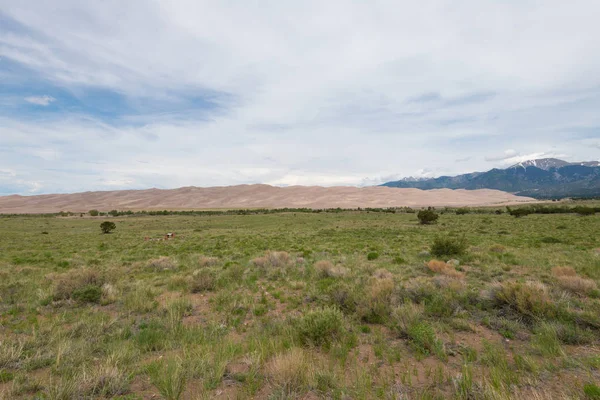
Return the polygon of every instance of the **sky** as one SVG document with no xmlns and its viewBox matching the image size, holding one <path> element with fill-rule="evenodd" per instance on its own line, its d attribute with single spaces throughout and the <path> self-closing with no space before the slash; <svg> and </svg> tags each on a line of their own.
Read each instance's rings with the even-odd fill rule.
<svg viewBox="0 0 600 400">
<path fill-rule="evenodd" d="M 404 177 L 431 177 L 500 168 L 528 159 L 554 156 L 569 161 L 600 160 L 600 2 L 596 0 L 547 0 L 300 1 L 100 0 L 0 0 L 0 195 L 58 193 L 100 190 L 218 186 L 257 183 L 277 185 L 373 185 Z"/>
</svg>

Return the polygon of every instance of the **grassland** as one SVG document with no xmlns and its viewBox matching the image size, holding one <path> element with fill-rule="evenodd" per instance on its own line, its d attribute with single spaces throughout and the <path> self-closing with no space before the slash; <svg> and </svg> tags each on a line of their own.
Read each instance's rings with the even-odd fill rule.
<svg viewBox="0 0 600 400">
<path fill-rule="evenodd" d="M 434 399 L 599 399 L 600 391 L 600 215 L 582 217 L 574 214 L 532 215 L 516 219 L 506 214 L 442 214 L 436 225 L 419 225 L 414 213 L 343 212 L 316 214 L 300 213 L 206 216 L 136 216 L 108 218 L 118 226 L 112 234 L 100 234 L 101 218 L 0 216 L 0 391 L 5 398 L 70 399 L 74 398 L 167 399 L 233 398 Z M 466 244 L 466 251 L 448 255 L 448 246 L 431 247 L 436 237 Z M 176 232 L 174 240 L 160 240 L 166 232 Z"/>
</svg>

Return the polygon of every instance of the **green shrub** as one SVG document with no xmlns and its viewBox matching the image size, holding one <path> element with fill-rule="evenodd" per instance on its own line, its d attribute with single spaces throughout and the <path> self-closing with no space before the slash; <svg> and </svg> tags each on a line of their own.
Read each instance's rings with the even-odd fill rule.
<svg viewBox="0 0 600 400">
<path fill-rule="evenodd" d="M 465 215 L 469 213 L 471 211 L 467 208 L 458 208 L 460 209 L 456 209 L 455 213 L 457 214 L 455 215 Z"/>
<path fill-rule="evenodd" d="M 144 351 L 158 351 L 163 350 L 166 346 L 166 341 L 168 333 L 166 328 L 160 323 L 153 321 L 153 322 L 141 324 L 140 329 L 135 338 L 137 345 Z"/>
<path fill-rule="evenodd" d="M 94 217 L 99 215 L 99 211 L 95 209 L 93 209 L 88 212 L 90 216 L 94 216 Z"/>
<path fill-rule="evenodd" d="M 585 216 L 594 215 L 596 211 L 595 210 L 594 208 L 583 206 L 576 206 L 578 207 L 574 207 L 573 211 L 579 215 L 581 216 Z"/>
<path fill-rule="evenodd" d="M 600 388 L 597 384 L 589 383 L 584 385 L 584 392 L 587 398 L 589 399 L 596 400 L 600 400 Z"/>
<path fill-rule="evenodd" d="M 516 311 L 523 315 L 533 317 L 549 316 L 554 314 L 555 307 L 549 296 L 546 288 L 542 283 L 536 282 L 528 282 L 524 284 L 519 282 L 506 282 L 506 283 L 498 285 L 492 290 L 493 297 L 497 303 L 507 305 Z"/>
<path fill-rule="evenodd" d="M 83 303 L 99 303 L 102 295 L 102 291 L 101 287 L 94 285 L 88 285 L 83 287 L 75 289 L 71 296 L 73 299 Z"/>
<path fill-rule="evenodd" d="M 507 208 L 507 212 L 511 215 L 517 218 L 519 218 L 525 216 L 526 216 L 532 213 L 532 210 L 527 208 L 522 208 L 512 209 L 508 207 Z"/>
<path fill-rule="evenodd" d="M 369 252 L 367 255 L 367 259 L 370 261 L 379 258 L 379 254 L 376 252 Z"/>
<path fill-rule="evenodd" d="M 345 334 L 344 321 L 344 317 L 342 312 L 336 308 L 330 307 L 326 307 L 309 311 L 298 320 L 296 326 L 296 332 L 301 343 L 307 346 L 321 346 L 328 347 L 331 343 L 339 340 Z"/>
<path fill-rule="evenodd" d="M 105 221 L 101 223 L 100 226 L 101 229 L 104 234 L 107 234 L 116 229 L 116 224 L 110 221 Z"/>
<path fill-rule="evenodd" d="M 437 337 L 431 325 L 423 321 L 421 321 L 409 326 L 407 333 L 411 346 L 421 355 L 427 355 L 432 353 L 437 355 L 444 360 L 445 354 L 442 342 Z"/>
<path fill-rule="evenodd" d="M 437 257 L 452 256 L 458 256 L 462 255 L 466 252 L 467 246 L 467 242 L 464 236 L 459 237 L 445 236 L 437 236 L 434 240 L 431 246 L 431 254 Z"/>
<path fill-rule="evenodd" d="M 417 213 L 417 217 L 421 225 L 422 224 L 431 224 L 435 222 L 439 217 L 439 215 L 434 211 L 430 209 L 426 210 L 422 210 Z"/>
</svg>

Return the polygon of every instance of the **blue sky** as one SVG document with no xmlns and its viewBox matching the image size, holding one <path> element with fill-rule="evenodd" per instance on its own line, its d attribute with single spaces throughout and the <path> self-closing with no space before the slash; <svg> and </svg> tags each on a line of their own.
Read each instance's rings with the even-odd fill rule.
<svg viewBox="0 0 600 400">
<path fill-rule="evenodd" d="M 266 183 L 277 185 L 371 185 L 406 176 L 438 176 L 506 166 L 524 159 L 553 156 L 573 160 L 600 160 L 600 29 L 596 21 L 600 3 L 594 0 L 556 1 L 456 1 L 428 0 L 422 2 L 350 1 L 260 2 L 260 8 L 247 2 L 163 1 L 26 1 L 0 0 L 0 195 L 55 193 L 79 191 Z"/>
</svg>

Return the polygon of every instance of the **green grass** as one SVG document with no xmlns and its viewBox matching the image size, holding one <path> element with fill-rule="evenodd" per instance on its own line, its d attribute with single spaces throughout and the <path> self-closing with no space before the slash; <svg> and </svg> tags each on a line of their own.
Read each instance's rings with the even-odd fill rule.
<svg viewBox="0 0 600 400">
<path fill-rule="evenodd" d="M 600 329 L 600 215 L 533 214 L 520 218 L 475 210 L 440 210 L 436 225 L 420 225 L 414 213 L 343 212 L 335 213 L 281 213 L 250 215 L 187 215 L 98 217 L 0 216 L 0 397 L 21 399 L 100 398 L 212 398 L 219 394 L 234 398 L 300 398 L 309 394 L 325 398 L 415 398 L 598 398 Z M 427 266 L 432 259 L 456 259 L 451 267 L 432 269 Z M 571 267 L 575 277 L 560 278 L 551 270 L 555 267 Z M 98 225 L 108 219 L 117 226 L 109 236 L 101 233 Z M 166 232 L 177 232 L 172 240 L 144 240 L 163 238 Z"/>
</svg>

